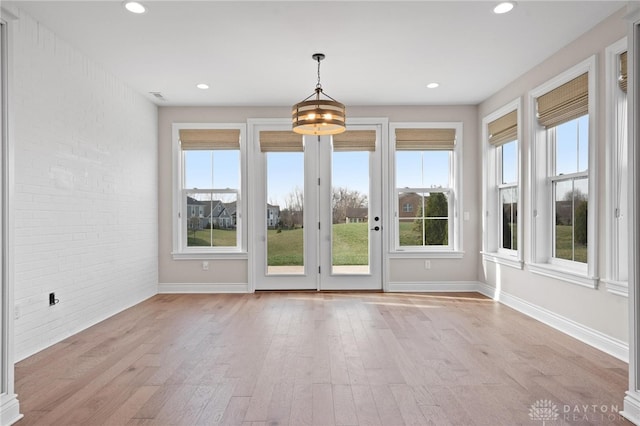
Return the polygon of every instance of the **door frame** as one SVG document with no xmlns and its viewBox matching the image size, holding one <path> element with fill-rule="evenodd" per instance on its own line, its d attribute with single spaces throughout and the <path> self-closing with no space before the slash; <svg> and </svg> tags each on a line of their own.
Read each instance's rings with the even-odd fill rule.
<svg viewBox="0 0 640 426">
<path fill-rule="evenodd" d="M 266 251 L 266 242 L 264 206 L 266 202 L 266 163 L 265 158 L 260 149 L 260 131 L 286 131 L 291 130 L 291 119 L 248 119 L 248 148 L 250 160 L 249 164 L 250 198 L 249 210 L 250 214 L 249 247 L 252 253 L 251 260 L 248 265 L 251 278 L 250 292 L 257 290 L 317 290 L 319 284 L 317 274 L 317 246 L 306 244 L 316 231 L 312 223 L 314 218 L 307 214 L 303 217 L 303 224 L 305 255 L 304 274 L 275 274 L 267 276 L 262 268 Z M 306 155 L 307 147 L 305 147 L 304 164 L 305 178 L 304 182 L 305 210 L 313 211 L 317 209 L 315 194 L 317 190 L 315 179 L 307 179 L 307 172 L 317 174 L 317 165 L 313 155 Z M 314 145 L 309 149 L 315 149 Z"/>
<path fill-rule="evenodd" d="M 308 147 L 305 147 L 305 194 L 313 195 L 306 201 L 305 209 L 314 212 L 313 217 L 305 216 L 305 241 L 309 232 L 316 232 L 316 245 L 306 253 L 305 274 L 292 276 L 282 275 L 273 275 L 272 285 L 265 285 L 266 275 L 262 269 L 263 265 L 259 257 L 266 253 L 260 245 L 264 244 L 263 202 L 266 197 L 265 162 L 260 151 L 259 134 L 260 130 L 291 130 L 291 119 L 269 118 L 251 118 L 247 120 L 247 132 L 249 195 L 248 217 L 253 217 L 249 223 L 249 249 L 251 254 L 248 262 L 250 282 L 248 292 L 259 290 L 365 290 L 373 290 L 386 291 L 388 279 L 387 273 L 388 231 L 390 222 L 388 202 L 389 196 L 385 182 L 388 182 L 388 118 L 357 118 L 347 119 L 347 126 L 379 126 L 379 146 L 375 148 L 380 150 L 380 169 L 379 173 L 381 222 L 382 229 L 380 233 L 380 273 L 380 284 L 373 288 L 363 286 L 334 288 L 321 285 L 321 273 L 316 272 L 320 261 L 320 235 L 315 224 L 319 211 L 319 199 L 320 193 L 315 178 L 319 173 L 319 162 L 318 155 L 306 155 Z M 305 243 L 305 249 L 312 245 Z M 315 152 L 317 147 L 309 148 Z M 350 275 L 345 275 L 346 281 Z M 308 179 L 310 173 L 313 178 Z"/>
<path fill-rule="evenodd" d="M 388 148 L 388 120 L 381 118 L 356 118 L 347 121 L 347 130 L 367 130 L 376 129 L 377 133 L 375 161 L 370 161 L 370 165 L 378 170 L 369 169 L 370 177 L 370 196 L 372 191 L 378 191 L 378 200 L 372 207 L 379 210 L 369 212 L 382 218 L 377 224 L 372 221 L 368 222 L 369 227 L 378 226 L 382 228 L 374 234 L 370 233 L 370 241 L 372 235 L 376 235 L 378 253 L 373 253 L 370 257 L 370 266 L 377 262 L 377 272 L 365 275 L 355 274 L 335 274 L 331 272 L 332 256 L 331 233 L 326 226 L 320 231 L 319 240 L 319 263 L 322 268 L 319 278 L 318 290 L 329 291 L 369 290 L 381 292 L 384 288 L 386 267 L 385 266 L 387 215 L 385 209 L 387 198 L 385 180 L 386 153 L 384 148 Z M 333 151 L 328 147 L 319 157 L 320 164 L 319 171 L 327 171 L 328 176 L 324 177 L 325 181 L 320 189 L 319 196 L 327 201 L 331 196 L 332 184 L 331 180 Z M 318 216 L 321 222 L 331 224 L 331 210 L 318 210 Z M 318 203 L 320 207 L 323 203 Z"/>
</svg>

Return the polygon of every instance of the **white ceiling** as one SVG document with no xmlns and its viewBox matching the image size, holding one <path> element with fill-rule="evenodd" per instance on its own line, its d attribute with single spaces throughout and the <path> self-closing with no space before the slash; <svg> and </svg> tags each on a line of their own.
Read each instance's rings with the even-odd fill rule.
<svg viewBox="0 0 640 426">
<path fill-rule="evenodd" d="M 625 5 L 627 1 L 520 1 L 510 14 L 493 15 L 494 1 L 254 1 L 145 1 L 149 11 L 141 15 L 130 14 L 117 1 L 24 1 L 4 2 L 22 9 L 133 88 L 161 105 L 288 106 L 312 93 L 316 83 L 316 64 L 310 56 L 317 51 L 327 55 L 321 66 L 322 83 L 326 93 L 348 105 L 413 105 L 476 104 L 482 101 Z M 167 102 L 158 102 L 147 93 L 161 91 Z M 201 82 L 209 84 L 211 89 L 203 91 L 194 86 Z M 435 81 L 441 83 L 438 89 L 427 89 L 426 84 Z"/>
</svg>

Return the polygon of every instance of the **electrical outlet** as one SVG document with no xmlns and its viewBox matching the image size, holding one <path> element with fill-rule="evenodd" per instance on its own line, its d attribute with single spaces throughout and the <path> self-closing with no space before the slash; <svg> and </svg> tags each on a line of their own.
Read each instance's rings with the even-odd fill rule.
<svg viewBox="0 0 640 426">
<path fill-rule="evenodd" d="M 424 265 L 426 270 L 431 269 L 431 261 L 429 260 L 425 260 L 425 264 Z"/>
<path fill-rule="evenodd" d="M 203 261 L 202 264 L 202 270 L 204 271 L 208 271 L 209 269 L 209 262 L 207 261 Z"/>
<path fill-rule="evenodd" d="M 14 305 L 14 319 L 17 320 L 20 318 L 21 313 L 20 306 L 18 305 Z"/>
</svg>

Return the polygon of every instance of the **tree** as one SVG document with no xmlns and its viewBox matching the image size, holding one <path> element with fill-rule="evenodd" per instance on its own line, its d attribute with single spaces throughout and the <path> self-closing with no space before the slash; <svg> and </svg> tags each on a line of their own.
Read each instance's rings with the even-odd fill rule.
<svg viewBox="0 0 640 426">
<path fill-rule="evenodd" d="M 502 226 L 503 232 L 503 241 L 502 248 L 513 249 L 512 244 L 512 235 L 510 214 L 511 212 L 511 204 L 503 207 L 502 223 L 503 222 Z"/>
<path fill-rule="evenodd" d="M 283 226 L 290 229 L 299 226 L 303 226 L 304 195 L 303 191 L 300 187 L 296 186 L 287 195 L 285 199 L 284 206 L 280 213 L 280 218 Z"/>
<path fill-rule="evenodd" d="M 344 187 L 334 187 L 332 191 L 332 215 L 333 223 L 345 223 L 346 221 L 347 213 L 350 209 L 367 207 L 368 203 L 367 197 L 365 194 L 361 194 L 358 190 L 354 190 Z"/>
<path fill-rule="evenodd" d="M 192 233 L 195 238 L 196 233 L 200 228 L 201 230 L 200 218 L 196 216 L 195 216 L 188 218 L 188 229 L 193 232 Z"/>
<path fill-rule="evenodd" d="M 425 213 L 423 216 L 422 207 L 418 213 L 418 217 L 414 223 L 414 232 L 421 233 L 424 225 L 424 245 L 448 245 L 448 219 L 435 219 L 438 218 L 448 218 L 448 201 L 446 195 L 440 192 L 433 192 L 426 198 Z"/>
<path fill-rule="evenodd" d="M 573 191 L 569 191 L 565 194 L 563 203 L 567 205 L 570 211 L 572 204 L 575 211 L 567 214 L 573 214 L 574 238 L 575 243 L 586 245 L 587 241 L 588 227 L 587 223 L 588 205 L 588 197 L 579 187 L 574 187 Z M 556 224 L 564 224 L 566 223 L 559 223 L 557 219 Z M 571 224 L 568 220 L 566 224 Z"/>
<path fill-rule="evenodd" d="M 588 207 L 588 203 L 585 199 L 581 201 L 577 202 L 577 205 L 575 213 L 575 223 L 574 234 L 575 242 L 579 244 L 587 245 L 587 241 L 588 227 L 587 223 Z"/>
</svg>

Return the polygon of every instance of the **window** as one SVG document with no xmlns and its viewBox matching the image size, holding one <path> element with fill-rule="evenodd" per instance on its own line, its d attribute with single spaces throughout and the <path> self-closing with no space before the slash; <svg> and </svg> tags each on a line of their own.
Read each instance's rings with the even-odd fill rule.
<svg viewBox="0 0 640 426">
<path fill-rule="evenodd" d="M 588 244 L 587 233 L 588 187 L 588 114 L 580 117 L 547 130 L 548 143 L 552 146 L 554 160 L 549 177 L 553 196 L 552 217 L 555 218 L 552 257 L 556 259 L 563 259 L 587 264 L 587 248 Z"/>
<path fill-rule="evenodd" d="M 462 125 L 458 123 L 440 123 L 436 124 L 418 123 L 398 123 L 390 127 L 395 138 L 395 150 L 392 167 L 395 172 L 395 180 L 396 196 L 394 204 L 395 228 L 395 247 L 398 252 L 409 251 L 452 254 L 459 257 L 460 237 L 458 215 L 460 195 L 460 182 L 457 157 L 462 145 Z"/>
<path fill-rule="evenodd" d="M 627 39 L 623 38 L 606 49 L 606 109 L 607 113 L 606 122 L 606 203 L 605 216 L 607 228 L 605 246 L 605 271 L 603 280 L 606 284 L 607 290 L 617 295 L 628 296 L 629 240 L 629 212 L 628 197 L 629 166 L 628 162 L 627 69 Z"/>
<path fill-rule="evenodd" d="M 532 209 L 533 227 L 531 271 L 593 288 L 597 286 L 595 254 L 597 245 L 595 228 L 596 218 L 595 199 L 596 143 L 591 139 L 594 133 L 594 120 L 595 57 L 592 57 L 530 92 L 531 111 L 537 113 L 533 119 L 532 156 Z"/>
<path fill-rule="evenodd" d="M 176 227 L 174 231 L 174 257 L 178 258 L 201 254 L 207 255 L 240 252 L 246 251 L 243 237 L 244 233 L 242 214 L 245 204 L 243 197 L 243 178 L 244 162 L 243 143 L 244 125 L 202 125 L 174 124 L 175 184 L 174 202 Z"/>
<path fill-rule="evenodd" d="M 517 237 L 518 227 L 517 219 L 518 205 L 518 165 L 517 148 L 518 144 L 517 140 L 512 140 L 497 148 L 497 154 L 500 160 L 501 178 L 498 189 L 500 204 L 499 215 L 500 229 L 500 249 L 518 251 L 518 241 Z"/>
<path fill-rule="evenodd" d="M 518 98 L 483 119 L 484 158 L 483 163 L 483 203 L 485 212 L 484 219 L 483 246 L 483 259 L 521 268 L 523 264 L 521 252 L 522 230 L 519 212 L 521 204 L 520 161 L 520 134 L 519 117 L 522 99 Z"/>
</svg>

